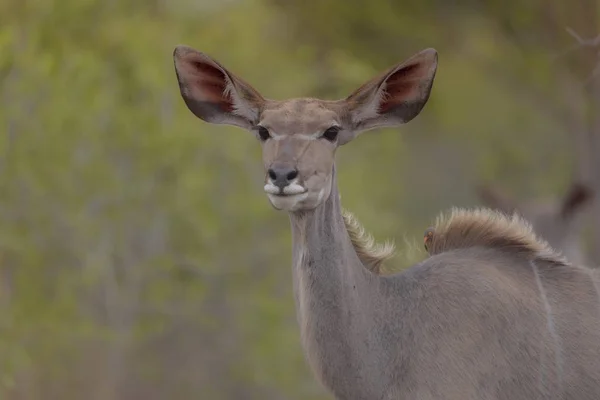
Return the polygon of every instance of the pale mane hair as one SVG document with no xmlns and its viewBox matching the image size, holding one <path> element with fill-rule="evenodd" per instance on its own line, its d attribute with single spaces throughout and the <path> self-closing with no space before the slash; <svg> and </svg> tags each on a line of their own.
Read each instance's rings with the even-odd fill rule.
<svg viewBox="0 0 600 400">
<path fill-rule="evenodd" d="M 372 235 L 368 233 L 351 212 L 343 209 L 342 213 L 345 225 L 352 244 L 360 260 L 366 268 L 375 273 L 379 274 L 381 270 L 381 265 L 387 260 L 393 257 L 395 252 L 395 247 L 393 243 L 387 241 L 383 244 L 376 243 Z"/>
<path fill-rule="evenodd" d="M 426 248 L 430 256 L 457 249 L 476 247 L 482 247 L 493 248 L 521 255 L 531 260 L 542 260 L 557 264 L 567 265 L 568 261 L 557 251 L 552 248 L 546 241 L 536 235 L 529 222 L 516 213 L 509 215 L 499 211 L 486 208 L 478 208 L 469 210 L 458 208 L 452 208 L 449 212 L 440 214 L 437 218 L 434 227 L 429 229 L 431 235 L 426 239 Z"/>
</svg>

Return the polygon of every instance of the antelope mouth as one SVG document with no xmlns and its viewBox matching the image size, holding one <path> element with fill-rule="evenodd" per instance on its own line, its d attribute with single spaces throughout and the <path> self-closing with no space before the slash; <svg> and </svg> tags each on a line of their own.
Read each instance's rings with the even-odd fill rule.
<svg viewBox="0 0 600 400">
<path fill-rule="evenodd" d="M 290 198 L 304 194 L 307 192 L 303 192 L 301 193 L 289 194 L 283 193 L 279 193 L 275 194 L 271 193 L 266 193 L 270 196 L 278 198 Z"/>
<path fill-rule="evenodd" d="M 292 183 L 285 187 L 281 188 L 269 182 L 263 187 L 266 194 L 270 196 L 283 198 L 286 197 L 292 197 L 305 194 L 309 190 L 296 183 Z"/>
<path fill-rule="evenodd" d="M 309 191 L 303 187 L 301 191 L 294 191 L 284 190 L 288 188 L 286 186 L 283 191 L 278 188 L 277 187 L 277 191 L 268 189 L 265 190 L 270 203 L 277 210 L 296 211 L 301 208 L 302 208 L 305 201 L 309 195 Z"/>
</svg>

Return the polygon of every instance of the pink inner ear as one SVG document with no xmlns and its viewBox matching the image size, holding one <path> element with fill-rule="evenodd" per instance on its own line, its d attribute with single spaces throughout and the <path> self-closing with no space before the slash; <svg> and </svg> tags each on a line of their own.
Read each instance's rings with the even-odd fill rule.
<svg viewBox="0 0 600 400">
<path fill-rule="evenodd" d="M 386 79 L 385 91 L 379 109 L 382 114 L 402 104 L 419 98 L 421 93 L 421 80 L 427 76 L 427 70 L 423 64 L 415 63 L 401 68 Z"/>
<path fill-rule="evenodd" d="M 225 74 L 218 68 L 206 62 L 197 60 L 188 61 L 186 70 L 191 78 L 191 83 L 194 89 L 199 91 L 203 100 L 217 105 L 225 112 L 233 112 L 233 105 L 231 99 L 224 95 L 227 83 Z"/>
</svg>

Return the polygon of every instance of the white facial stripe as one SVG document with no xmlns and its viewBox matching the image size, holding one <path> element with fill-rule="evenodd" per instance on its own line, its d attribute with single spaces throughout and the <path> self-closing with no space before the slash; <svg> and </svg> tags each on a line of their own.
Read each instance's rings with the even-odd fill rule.
<svg viewBox="0 0 600 400">
<path fill-rule="evenodd" d="M 272 131 L 269 131 L 272 139 L 276 140 L 280 140 L 284 138 L 285 136 L 286 135 L 281 135 L 276 133 Z"/>
<path fill-rule="evenodd" d="M 315 140 L 319 138 L 321 134 L 319 131 L 318 133 L 310 135 L 308 135 L 296 134 L 292 136 L 293 138 L 303 140 Z M 272 139 L 278 141 L 288 137 L 287 135 L 278 135 L 271 133 Z"/>
<path fill-rule="evenodd" d="M 299 134 L 295 134 L 291 137 L 303 140 L 315 140 L 320 138 L 323 133 L 322 131 L 320 131 L 307 135 Z M 276 133 L 272 131 L 269 131 L 272 139 L 276 141 L 278 141 L 284 139 L 284 138 L 290 136 L 288 135 L 284 135 Z"/>
</svg>

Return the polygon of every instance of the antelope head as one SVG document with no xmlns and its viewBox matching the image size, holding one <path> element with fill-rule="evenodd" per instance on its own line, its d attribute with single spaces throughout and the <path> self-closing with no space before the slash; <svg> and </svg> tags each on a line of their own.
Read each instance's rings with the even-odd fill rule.
<svg viewBox="0 0 600 400">
<path fill-rule="evenodd" d="M 186 46 L 177 46 L 173 54 L 176 74 L 181 94 L 187 106 L 192 113 L 205 122 L 238 126 L 253 133 L 262 147 L 264 170 L 264 190 L 272 206 L 278 210 L 295 211 L 313 209 L 328 199 L 331 191 L 335 153 L 338 147 L 349 142 L 362 132 L 376 128 L 396 126 L 409 122 L 419 114 L 428 100 L 432 88 L 437 66 L 437 52 L 433 49 L 427 49 L 396 65 L 361 86 L 346 98 L 334 101 L 309 98 L 297 98 L 280 101 L 266 99 L 249 84 L 228 70 L 216 60 L 201 52 Z"/>
</svg>

